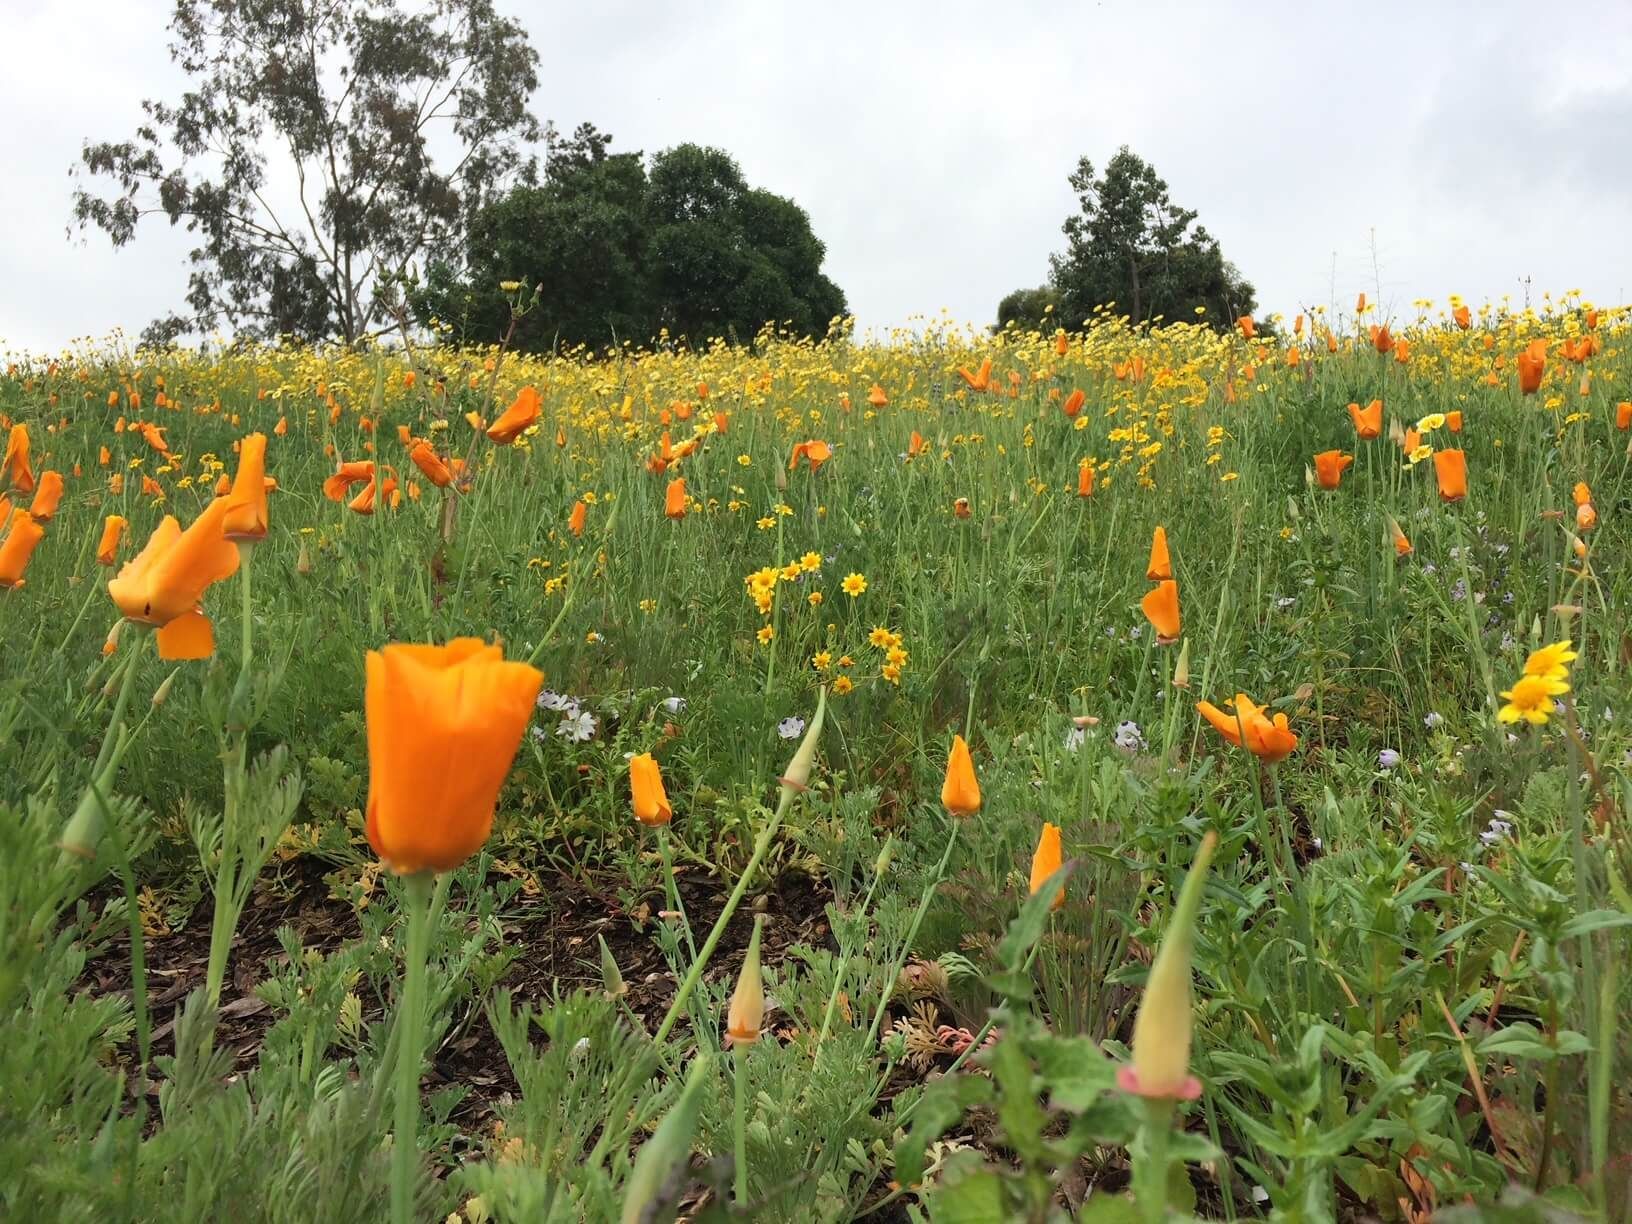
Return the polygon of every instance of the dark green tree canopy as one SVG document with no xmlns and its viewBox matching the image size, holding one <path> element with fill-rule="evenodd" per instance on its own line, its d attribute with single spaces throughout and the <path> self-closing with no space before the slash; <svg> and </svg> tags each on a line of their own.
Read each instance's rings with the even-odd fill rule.
<svg viewBox="0 0 1632 1224">
<path fill-rule="evenodd" d="M 1079 198 L 1080 212 L 1064 221 L 1067 251 L 1052 256 L 1049 289 L 1057 296 L 1056 312 L 1066 326 L 1077 326 L 1097 309 L 1115 302 L 1114 312 L 1138 324 L 1160 317 L 1169 322 L 1194 320 L 1196 307 L 1206 307 L 1205 321 L 1220 329 L 1256 309 L 1253 288 L 1223 256 L 1217 241 L 1197 221 L 1197 213 L 1171 202 L 1167 185 L 1146 162 L 1123 145 L 1097 177 L 1092 162 L 1083 157 L 1069 179 Z M 1028 308 L 1041 312 L 1040 290 L 1021 290 L 1006 297 L 998 310 L 1000 327 L 1006 306 L 1012 318 L 1029 321 Z"/>
<path fill-rule="evenodd" d="M 513 280 L 540 287 L 538 304 L 521 319 L 512 342 L 533 350 L 582 343 L 598 347 L 624 340 L 643 342 L 666 328 L 672 336 L 700 344 L 717 335 L 749 340 L 767 321 L 787 325 L 800 334 L 820 335 L 847 309 L 842 291 L 820 270 L 826 249 L 813 233 L 808 215 L 793 200 L 748 186 L 737 163 L 722 150 L 685 143 L 653 156 L 648 167 L 640 152 L 611 153 L 609 136 L 586 124 L 566 138 L 549 133 L 543 182 L 518 187 L 480 212 L 471 223 L 462 266 L 434 264 L 417 301 L 422 313 L 452 323 L 472 339 L 494 338 L 508 327 L 509 303 L 499 284 Z"/>
<path fill-rule="evenodd" d="M 73 201 L 74 223 L 106 232 L 117 248 L 132 240 L 142 217 L 157 213 L 196 235 L 187 301 L 192 313 L 158 321 L 143 338 L 158 341 L 226 326 L 248 336 L 356 339 L 389 320 L 403 275 L 426 252 L 459 241 L 470 218 L 515 177 L 532 177 L 522 146 L 541 134 L 527 104 L 537 84 L 537 57 L 519 23 L 497 15 L 490 0 L 174 0 L 170 57 L 190 82 L 178 102 L 144 101 L 145 119 L 131 140 L 84 144 Z M 96 180 L 111 180 L 112 194 L 99 194 Z"/>
<path fill-rule="evenodd" d="M 1045 322 L 1058 313 L 1058 295 L 1051 285 L 1044 285 L 1035 288 L 1014 290 L 1000 301 L 997 313 L 996 331 L 1000 331 L 1012 324 L 1023 329 L 1042 329 Z"/>
</svg>

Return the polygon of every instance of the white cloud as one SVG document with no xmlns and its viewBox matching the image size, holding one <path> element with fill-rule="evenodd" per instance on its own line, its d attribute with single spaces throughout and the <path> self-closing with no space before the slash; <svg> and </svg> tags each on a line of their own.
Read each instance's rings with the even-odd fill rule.
<svg viewBox="0 0 1632 1224">
<path fill-rule="evenodd" d="M 828 247 L 828 269 L 866 326 L 886 326 L 946 308 L 955 318 L 985 323 L 1007 290 L 1041 281 L 1073 199 L 1065 177 L 1083 153 L 1100 165 L 1123 142 L 1154 163 L 1179 203 L 1196 209 L 1271 310 L 1352 297 L 1361 288 L 1401 311 L 1416 297 L 1519 295 L 1520 280 L 1616 302 L 1632 289 L 1632 177 L 1618 146 L 1632 116 L 1632 9 L 1605 9 L 1582 21 L 1536 16 L 1530 5 L 1337 7 L 1181 5 L 899 5 L 841 2 L 821 6 L 613 3 L 571 6 L 552 14 L 500 1 L 528 21 L 543 63 L 534 112 L 567 130 L 585 119 L 616 135 L 616 147 L 655 151 L 686 139 L 725 147 L 753 183 L 795 197 Z M 185 83 L 165 56 L 167 5 L 153 0 L 30 6 L 3 0 L 14 53 L 0 82 L 0 163 L 7 167 L 6 231 L 0 239 L 0 344 L 50 347 L 123 324 L 131 333 L 181 302 L 187 237 L 151 219 L 130 248 L 114 253 L 99 235 L 68 243 L 69 178 L 82 138 L 121 138 L 135 127 L 143 95 L 173 96 Z"/>
</svg>

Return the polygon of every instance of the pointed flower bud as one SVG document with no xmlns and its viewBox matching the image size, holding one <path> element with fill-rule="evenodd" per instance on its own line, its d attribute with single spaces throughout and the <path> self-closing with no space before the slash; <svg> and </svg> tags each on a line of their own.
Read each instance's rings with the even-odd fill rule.
<svg viewBox="0 0 1632 1224">
<path fill-rule="evenodd" d="M 827 691 L 825 686 L 819 690 L 818 705 L 801 742 L 781 780 L 782 794 L 806 790 L 813 766 L 816 749 L 824 722 Z"/>
<path fill-rule="evenodd" d="M 765 1008 L 764 994 L 760 958 L 760 942 L 764 915 L 757 915 L 755 921 L 752 936 L 729 1006 L 727 1018 L 727 1035 L 733 1045 L 751 1045 L 759 1039 Z"/>
</svg>

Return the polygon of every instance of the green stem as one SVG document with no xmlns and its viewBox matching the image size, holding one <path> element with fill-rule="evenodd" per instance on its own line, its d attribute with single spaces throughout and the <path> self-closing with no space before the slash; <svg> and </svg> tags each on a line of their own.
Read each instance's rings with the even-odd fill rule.
<svg viewBox="0 0 1632 1224">
<path fill-rule="evenodd" d="M 104 770 L 108 764 L 118 737 L 118 731 L 131 696 L 133 682 L 140 654 L 140 638 L 133 646 L 125 663 L 121 681 L 117 694 L 115 706 L 96 762 L 92 771 L 92 777 L 100 782 Z"/>
<path fill-rule="evenodd" d="M 689 954 L 694 961 L 698 955 L 692 930 L 675 882 L 670 841 L 670 831 L 668 825 L 660 825 L 657 833 L 664 874 L 665 897 L 668 909 L 678 916 Z"/>
<path fill-rule="evenodd" d="M 734 1110 L 734 1198 L 739 1209 L 746 1209 L 748 1195 L 748 1168 L 746 1152 L 746 1103 L 745 1099 L 746 1055 L 751 1046 L 734 1048 L 733 1055 Z"/>
<path fill-rule="evenodd" d="M 1167 1193 L 1168 1153 L 1173 1104 L 1170 1100 L 1146 1099 L 1145 1104 L 1146 1116 L 1142 1126 L 1142 1149 L 1133 1165 L 1132 1178 L 1135 1197 L 1141 1218 L 1148 1224 L 1160 1224 L 1167 1215 Z"/>
<path fill-rule="evenodd" d="M 424 1002 L 429 919 L 432 879 L 429 873 L 422 872 L 404 878 L 404 907 L 407 911 L 408 929 L 403 981 L 397 1025 L 400 1041 L 397 1052 L 391 1205 L 393 1224 L 412 1224 L 414 1188 L 418 1162 L 416 1134 L 420 1104 L 419 1082 L 424 1040 Z"/>
</svg>

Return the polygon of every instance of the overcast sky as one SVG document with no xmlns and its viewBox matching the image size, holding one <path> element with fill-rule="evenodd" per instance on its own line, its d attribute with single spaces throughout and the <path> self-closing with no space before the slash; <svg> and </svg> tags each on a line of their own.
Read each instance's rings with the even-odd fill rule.
<svg viewBox="0 0 1632 1224">
<path fill-rule="evenodd" d="M 499 0 L 500 11 L 523 12 L 543 62 L 534 113 L 567 131 L 585 119 L 614 134 L 614 148 L 655 151 L 687 139 L 728 149 L 752 183 L 792 197 L 807 209 L 828 253 L 826 265 L 864 327 L 884 327 L 945 309 L 957 320 L 988 323 L 1005 291 L 1042 281 L 1074 199 L 1065 178 L 1083 154 L 1099 165 L 1124 142 L 1151 162 L 1256 287 L 1264 311 L 1351 299 L 1361 289 L 1402 313 L 1416 297 L 1492 297 L 1578 288 L 1602 305 L 1626 299 L 1632 277 L 1632 4 L 1326 4 L 993 3 L 576 3 L 556 5 Z M 85 137 L 124 138 L 135 129 L 143 96 L 175 97 L 185 82 L 166 57 L 165 0 L 0 0 L 10 53 L 0 81 L 0 348 L 48 349 L 122 325 L 131 333 L 181 303 L 187 236 L 151 218 L 133 245 L 115 253 L 100 234 L 68 239 L 69 170 Z"/>
</svg>

